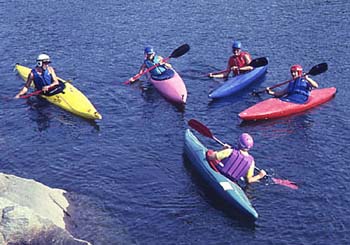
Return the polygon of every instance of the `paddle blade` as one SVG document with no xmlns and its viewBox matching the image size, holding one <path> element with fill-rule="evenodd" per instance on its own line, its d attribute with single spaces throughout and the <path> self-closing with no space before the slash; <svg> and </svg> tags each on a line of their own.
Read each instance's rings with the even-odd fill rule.
<svg viewBox="0 0 350 245">
<path fill-rule="evenodd" d="M 210 138 L 214 138 L 214 137 L 210 130 L 204 125 L 200 122 L 194 119 L 190 119 L 188 123 L 188 125 L 203 135 Z"/>
<path fill-rule="evenodd" d="M 311 70 L 307 73 L 314 76 L 324 72 L 328 70 L 328 66 L 327 63 L 321 63 L 317 65 L 316 65 L 310 69 Z"/>
<path fill-rule="evenodd" d="M 170 58 L 176 58 L 181 56 L 185 54 L 190 50 L 190 46 L 187 44 L 185 44 L 181 46 L 174 50 L 169 57 Z"/>
<path fill-rule="evenodd" d="M 249 66 L 251 66 L 255 68 L 267 65 L 268 63 L 268 59 L 265 57 L 262 57 L 254 59 L 250 62 Z"/>
<path fill-rule="evenodd" d="M 271 178 L 275 184 L 283 185 L 284 186 L 288 187 L 292 189 L 298 189 L 298 187 L 295 182 L 294 182 L 287 180 L 279 179 L 275 178 Z"/>
</svg>

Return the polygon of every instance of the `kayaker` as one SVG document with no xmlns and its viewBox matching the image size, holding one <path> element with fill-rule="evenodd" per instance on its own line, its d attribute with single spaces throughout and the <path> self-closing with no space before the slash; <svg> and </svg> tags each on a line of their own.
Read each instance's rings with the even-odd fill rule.
<svg viewBox="0 0 350 245">
<path fill-rule="evenodd" d="M 250 155 L 248 151 L 253 147 L 254 143 L 252 136 L 247 133 L 242 133 L 238 139 L 238 145 L 237 149 L 233 148 L 227 144 L 224 145 L 224 149 L 219 151 L 207 150 L 207 159 L 214 168 L 227 177 L 234 181 L 238 181 L 241 177 L 245 178 L 246 182 L 249 183 L 257 182 L 262 178 L 266 176 L 266 172 L 264 170 L 260 170 L 258 174 L 254 176 L 255 164 L 254 157 Z"/>
<path fill-rule="evenodd" d="M 272 91 L 268 86 L 266 89 L 267 93 L 276 97 L 280 97 L 284 101 L 301 104 L 306 103 L 310 94 L 310 91 L 314 88 L 318 88 L 318 83 L 312 79 L 308 75 L 303 76 L 303 69 L 301 65 L 297 64 L 291 66 L 290 70 L 292 77 L 292 79 L 284 90 L 278 91 Z"/>
<path fill-rule="evenodd" d="M 159 64 L 159 66 L 158 66 L 153 69 L 149 71 L 152 77 L 155 77 L 160 76 L 170 68 L 173 67 L 168 63 L 164 62 L 164 58 L 158 55 L 157 55 L 152 47 L 146 47 L 144 51 L 145 57 L 144 62 L 141 66 L 139 71 L 135 76 L 139 75 L 138 74 L 142 74 L 145 70 L 157 64 Z M 133 78 L 130 78 L 129 81 L 132 82 L 137 81 Z"/>
<path fill-rule="evenodd" d="M 212 73 L 209 73 L 208 77 L 215 78 L 227 78 L 229 75 L 231 71 L 232 71 L 234 75 L 238 75 L 242 73 L 248 72 L 254 69 L 253 68 L 253 67 L 249 65 L 252 60 L 251 56 L 248 52 L 244 51 L 241 50 L 242 46 L 241 42 L 239 41 L 234 41 L 232 45 L 232 49 L 233 55 L 229 58 L 227 68 L 223 73 L 216 74 Z"/>
<path fill-rule="evenodd" d="M 62 91 L 63 88 L 61 88 L 53 67 L 49 66 L 51 62 L 50 57 L 46 54 L 41 54 L 37 56 L 36 63 L 37 61 L 36 67 L 32 69 L 28 76 L 27 80 L 24 86 L 20 91 L 14 98 L 20 98 L 20 96 L 26 94 L 32 82 L 34 82 L 34 87 L 35 85 L 36 90 L 42 90 L 44 95 L 52 95 Z"/>
</svg>

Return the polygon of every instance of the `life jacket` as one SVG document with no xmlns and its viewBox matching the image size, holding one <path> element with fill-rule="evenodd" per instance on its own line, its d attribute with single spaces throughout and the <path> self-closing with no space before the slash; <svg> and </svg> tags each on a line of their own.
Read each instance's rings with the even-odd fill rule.
<svg viewBox="0 0 350 245">
<path fill-rule="evenodd" d="M 251 60 L 251 57 L 249 53 L 247 52 L 241 51 L 239 55 L 237 56 L 231 56 L 229 60 L 229 66 L 232 67 L 232 66 L 243 67 L 247 65 L 244 57 L 247 55 Z M 243 73 L 238 70 L 233 70 L 234 74 L 237 75 L 241 73 Z"/>
<path fill-rule="evenodd" d="M 50 85 L 52 82 L 52 76 L 48 70 L 48 69 L 42 71 L 44 72 L 40 75 L 35 68 L 31 70 L 33 71 L 32 72 L 34 77 L 34 84 L 36 89 L 38 90 L 42 90 L 43 87 L 46 86 Z"/>
<path fill-rule="evenodd" d="M 234 180 L 234 181 L 238 181 L 241 177 L 246 177 L 246 173 L 247 174 L 250 167 L 254 160 L 253 156 L 249 155 L 243 155 L 240 151 L 236 149 L 231 149 L 233 150 L 230 156 L 220 161 L 223 165 L 216 165 L 216 167 L 219 171 L 220 172 L 227 177 Z"/>
<path fill-rule="evenodd" d="M 307 82 L 305 78 L 299 77 L 293 81 L 289 83 L 287 96 L 280 99 L 282 100 L 295 103 L 299 103 L 301 104 L 307 102 L 308 99 L 312 88 L 310 84 Z"/>
<path fill-rule="evenodd" d="M 144 62 L 147 67 L 148 68 L 149 68 L 161 62 L 159 56 L 155 55 L 153 59 L 154 60 L 145 59 Z M 162 74 L 162 73 L 167 69 L 163 67 L 165 66 L 160 65 L 150 71 L 151 75 L 153 76 L 157 76 Z"/>
</svg>

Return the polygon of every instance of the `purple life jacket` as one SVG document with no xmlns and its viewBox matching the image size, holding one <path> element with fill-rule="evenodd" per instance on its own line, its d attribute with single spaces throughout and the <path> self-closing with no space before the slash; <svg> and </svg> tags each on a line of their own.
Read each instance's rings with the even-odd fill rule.
<svg viewBox="0 0 350 245">
<path fill-rule="evenodd" d="M 216 166 L 221 173 L 227 177 L 236 181 L 240 179 L 242 177 L 246 177 L 246 173 L 247 174 L 250 167 L 254 160 L 254 158 L 250 155 L 246 156 L 242 154 L 239 150 L 233 149 L 231 150 L 233 150 L 230 156 L 220 161 L 223 163 L 223 168 L 220 164 Z"/>
</svg>

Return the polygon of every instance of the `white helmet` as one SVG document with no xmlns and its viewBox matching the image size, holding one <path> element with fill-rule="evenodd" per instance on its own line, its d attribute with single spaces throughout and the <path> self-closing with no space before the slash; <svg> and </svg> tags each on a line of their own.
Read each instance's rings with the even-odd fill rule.
<svg viewBox="0 0 350 245">
<path fill-rule="evenodd" d="M 42 64 L 45 63 L 50 63 L 51 61 L 50 62 L 50 57 L 46 54 L 39 54 L 36 60 L 37 61 L 37 65 L 40 67 L 42 67 Z"/>
</svg>

